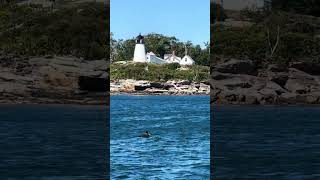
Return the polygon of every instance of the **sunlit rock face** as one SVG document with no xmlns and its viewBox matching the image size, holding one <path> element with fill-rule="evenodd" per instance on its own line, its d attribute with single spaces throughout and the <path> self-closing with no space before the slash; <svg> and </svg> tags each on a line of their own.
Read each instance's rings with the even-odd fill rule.
<svg viewBox="0 0 320 180">
<path fill-rule="evenodd" d="M 209 95 L 210 89 L 209 82 L 194 82 L 187 80 L 178 80 L 180 81 L 173 80 L 158 82 L 141 80 L 125 79 L 115 80 L 111 81 L 110 86 L 110 90 L 111 94 L 115 94 L 128 93 L 132 94 L 151 95 Z"/>
<path fill-rule="evenodd" d="M 256 68 L 250 61 L 238 60 L 232 59 L 234 60 L 223 61 L 214 65 L 213 64 L 210 82 L 211 86 L 211 98 L 213 104 L 320 104 L 320 77 L 318 74 L 317 68 L 313 69 L 316 65 L 312 66 L 308 64 L 300 62 L 295 62 L 287 67 L 280 66 L 275 64 L 271 64 L 265 68 Z"/>
<path fill-rule="evenodd" d="M 3 71 L 0 72 L 0 95 L 0 102 L 25 103 L 31 102 L 48 103 L 55 103 L 98 104 L 105 103 L 106 100 L 99 102 L 102 96 L 106 96 L 110 86 L 109 85 L 108 62 L 105 60 L 101 60 L 89 61 L 74 57 L 60 56 L 35 57 L 30 59 L 27 58 L 6 56 L 7 57 L 1 57 L 2 60 L 0 66 Z M 16 59 L 16 63 L 12 63 L 12 59 Z M 102 92 L 102 94 L 95 94 L 95 92 Z"/>
</svg>

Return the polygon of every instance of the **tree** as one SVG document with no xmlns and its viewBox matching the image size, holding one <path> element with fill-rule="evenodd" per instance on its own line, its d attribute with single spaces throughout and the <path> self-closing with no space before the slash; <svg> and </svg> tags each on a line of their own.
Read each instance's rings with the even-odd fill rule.
<svg viewBox="0 0 320 180">
<path fill-rule="evenodd" d="M 210 17 L 211 22 L 209 23 L 213 24 L 217 21 L 224 21 L 227 17 L 226 13 L 225 13 L 224 9 L 221 5 L 214 2 L 211 2 L 210 7 L 210 13 L 211 19 Z"/>
<path fill-rule="evenodd" d="M 165 53 L 166 54 L 171 52 L 171 43 L 176 43 L 178 40 L 174 37 L 168 37 L 160 34 L 154 33 L 150 33 L 152 34 L 149 34 L 144 37 L 145 39 L 145 43 L 147 51 L 151 51 L 155 53 L 158 56 L 163 57 Z"/>
<path fill-rule="evenodd" d="M 277 9 L 287 11 L 303 14 L 311 15 L 320 17 L 320 1 L 318 0 L 272 0 L 272 7 L 273 9 Z"/>
<path fill-rule="evenodd" d="M 113 40 L 113 34 L 111 31 L 110 36 L 110 62 L 113 62 L 114 61 L 117 54 L 116 49 L 117 42 L 114 38 Z"/>
<path fill-rule="evenodd" d="M 113 61 L 128 61 L 132 60 L 134 51 L 135 44 L 135 40 L 134 39 L 124 40 L 120 39 L 120 40 L 114 42 L 114 52 L 117 52 L 114 54 Z"/>
<path fill-rule="evenodd" d="M 188 48 L 188 54 L 195 60 L 196 64 L 209 66 L 209 48 L 207 47 L 204 49 L 201 48 L 200 45 L 194 45 L 189 41 L 185 43 L 180 41 L 175 37 L 170 36 L 166 36 L 159 34 L 155 33 L 151 33 L 144 36 L 145 42 L 146 51 L 155 53 L 159 57 L 163 58 L 164 54 L 170 54 L 174 50 L 176 56 L 183 57 L 185 54 L 185 44 Z M 111 48 L 113 61 L 128 61 L 132 60 L 135 46 L 135 37 L 127 40 L 111 40 Z"/>
</svg>

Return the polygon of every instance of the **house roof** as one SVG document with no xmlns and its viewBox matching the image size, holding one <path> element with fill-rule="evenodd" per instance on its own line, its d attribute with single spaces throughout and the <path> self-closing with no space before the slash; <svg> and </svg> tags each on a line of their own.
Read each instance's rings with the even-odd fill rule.
<svg viewBox="0 0 320 180">
<path fill-rule="evenodd" d="M 181 57 L 175 56 L 172 55 L 174 54 L 166 54 L 163 56 L 167 58 L 164 59 L 170 59 L 168 58 L 174 57 L 174 59 L 181 59 Z"/>
<path fill-rule="evenodd" d="M 156 55 L 152 52 L 148 52 L 147 54 L 154 55 Z"/>
<path fill-rule="evenodd" d="M 194 61 L 189 55 L 185 55 L 182 59 L 187 58 L 192 59 L 190 60 Z"/>
</svg>

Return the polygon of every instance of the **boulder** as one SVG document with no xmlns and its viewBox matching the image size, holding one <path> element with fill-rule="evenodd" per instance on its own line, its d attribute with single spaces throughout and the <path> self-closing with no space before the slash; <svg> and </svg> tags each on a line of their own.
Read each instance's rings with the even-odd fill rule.
<svg viewBox="0 0 320 180">
<path fill-rule="evenodd" d="M 311 91 L 320 90 L 320 85 L 318 81 L 316 81 L 315 77 L 312 76 L 304 72 L 294 69 L 290 69 L 289 74 L 289 78 L 285 85 L 285 88 L 291 92 L 299 94 L 305 94 L 311 92 Z"/>
<path fill-rule="evenodd" d="M 168 92 L 168 90 L 153 88 L 149 88 L 145 89 L 145 92 L 153 94 L 164 94 Z"/>
<path fill-rule="evenodd" d="M 269 73 L 269 80 L 281 86 L 282 87 L 284 87 L 286 83 L 289 78 L 289 77 L 288 73 L 282 73 L 284 72 L 276 73 L 271 73 L 273 72 Z"/>
<path fill-rule="evenodd" d="M 255 69 L 251 63 L 246 61 L 232 60 L 225 62 L 221 61 L 213 66 L 210 82 L 211 92 L 211 102 L 215 103 L 230 104 L 311 104 L 320 103 L 320 76 L 317 76 L 319 68 L 318 65 L 302 63 L 291 64 L 290 68 L 283 66 L 273 64 L 265 68 Z M 243 67 L 242 64 L 246 64 Z M 255 71 L 260 73 L 254 73 Z"/>
<path fill-rule="evenodd" d="M 110 87 L 110 85 L 108 81 L 108 79 L 95 77 L 80 76 L 78 81 L 78 85 L 80 90 L 85 90 L 91 92 L 107 92 Z"/>
<path fill-rule="evenodd" d="M 318 63 L 308 62 L 294 62 L 290 64 L 290 67 L 293 68 L 297 69 L 306 73 L 313 75 L 320 75 L 320 65 Z"/>
<path fill-rule="evenodd" d="M 149 81 L 136 81 L 134 84 L 134 90 L 137 91 L 142 91 L 148 89 L 146 88 L 151 88 L 151 85 Z"/>
<path fill-rule="evenodd" d="M 248 60 L 242 60 L 232 59 L 228 61 L 217 65 L 214 67 L 214 71 L 217 71 L 223 73 L 239 74 L 243 74 L 254 75 L 257 73 L 256 68 L 252 61 Z"/>
<path fill-rule="evenodd" d="M 189 80 L 181 80 L 183 81 L 179 81 L 178 84 L 183 85 L 190 85 L 192 82 Z"/>
<path fill-rule="evenodd" d="M 272 64 L 268 65 L 268 69 L 267 67 L 268 72 L 286 72 L 288 71 L 288 67 L 284 65 L 276 64 Z"/>
<path fill-rule="evenodd" d="M 164 84 L 159 82 L 150 82 L 150 87 L 153 88 L 161 89 L 164 88 Z"/>
<path fill-rule="evenodd" d="M 0 65 L 2 69 L 0 73 L 0 94 L 7 93 L 11 95 L 15 102 L 50 103 L 76 103 L 78 102 L 82 104 L 97 102 L 103 102 L 100 100 L 104 99 L 105 104 L 105 98 L 101 98 L 102 95 L 87 93 L 91 91 L 93 92 L 100 91 L 106 92 L 108 89 L 109 81 L 108 70 L 106 65 L 106 61 L 102 60 L 94 61 L 85 61 L 79 58 L 63 56 L 44 56 L 29 58 L 11 57 L 8 59 L 15 64 L 6 63 L 6 61 L 1 61 Z M 90 98 L 86 96 L 90 94 Z M 22 99 L 18 97 L 25 97 Z M 85 101 L 86 98 L 90 100 Z"/>
<path fill-rule="evenodd" d="M 215 72 L 211 74 L 213 75 L 210 77 L 214 80 L 222 80 L 231 78 L 233 77 L 229 75 L 224 73 Z"/>
<path fill-rule="evenodd" d="M 282 94 L 278 97 L 279 98 L 277 100 L 278 104 L 295 104 L 296 102 L 296 95 L 295 93 L 287 92 Z"/>
</svg>

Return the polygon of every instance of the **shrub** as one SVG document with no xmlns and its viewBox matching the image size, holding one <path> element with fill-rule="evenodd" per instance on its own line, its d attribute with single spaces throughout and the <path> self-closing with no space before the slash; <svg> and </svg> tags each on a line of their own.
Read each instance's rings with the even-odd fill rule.
<svg viewBox="0 0 320 180">
<path fill-rule="evenodd" d="M 181 67 L 179 63 L 172 63 L 164 65 L 169 69 L 171 70 L 175 70 Z"/>
<path fill-rule="evenodd" d="M 105 13 L 105 5 L 102 3 L 85 3 L 72 7 L 66 7 L 52 11 L 49 9 L 30 6 L 21 6 L 13 5 L 2 7 L 0 9 L 0 49 L 5 50 L 10 53 L 33 56 L 46 54 L 69 55 L 73 55 L 79 57 L 83 57 L 87 59 L 101 59 L 107 57 L 108 49 L 107 39 L 108 33 L 106 30 L 106 23 L 108 23 L 107 13 Z"/>
<path fill-rule="evenodd" d="M 171 68 L 172 69 L 168 68 L 169 64 L 161 65 L 142 63 L 137 63 L 133 64 L 111 64 L 110 69 L 110 76 L 112 80 L 121 79 L 128 79 L 145 80 L 156 81 L 179 80 L 203 81 L 208 80 L 209 76 L 209 67 L 205 66 L 193 66 L 189 68 L 191 69 L 185 70 L 179 70 Z"/>
</svg>

